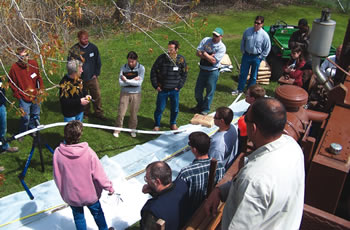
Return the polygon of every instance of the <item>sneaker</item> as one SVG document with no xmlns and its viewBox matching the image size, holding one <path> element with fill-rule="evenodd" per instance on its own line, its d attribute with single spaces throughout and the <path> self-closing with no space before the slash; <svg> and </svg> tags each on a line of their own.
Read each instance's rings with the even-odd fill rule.
<svg viewBox="0 0 350 230">
<path fill-rule="evenodd" d="M 119 131 L 114 131 L 113 134 L 114 137 L 118 138 L 119 136 Z"/>
<path fill-rule="evenodd" d="M 132 132 L 130 133 L 131 137 L 136 138 L 136 133 L 134 132 Z"/>
<path fill-rule="evenodd" d="M 208 112 L 206 111 L 202 111 L 201 114 L 204 115 L 208 115 Z"/>
<path fill-rule="evenodd" d="M 170 127 L 171 130 L 178 130 L 178 128 L 176 124 L 172 124 Z"/>
<path fill-rule="evenodd" d="M 4 151 L 12 153 L 15 152 L 16 152 L 20 149 L 17 147 L 10 147 Z"/>
<path fill-rule="evenodd" d="M 232 95 L 237 95 L 243 92 L 238 90 L 237 90 L 233 90 L 235 91 L 232 91 Z"/>
<path fill-rule="evenodd" d="M 159 126 L 155 126 L 153 129 L 153 131 L 160 131 L 160 127 Z"/>
</svg>

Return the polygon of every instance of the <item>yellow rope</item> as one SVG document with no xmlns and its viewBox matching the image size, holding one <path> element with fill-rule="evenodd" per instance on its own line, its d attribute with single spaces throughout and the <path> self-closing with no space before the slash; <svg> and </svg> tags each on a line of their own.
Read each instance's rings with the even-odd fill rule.
<svg viewBox="0 0 350 230">
<path fill-rule="evenodd" d="M 65 206 L 68 206 L 65 204 L 62 204 L 52 207 L 49 208 L 35 213 L 33 213 L 29 215 L 19 218 L 4 224 L 1 224 L 0 227 L 2 227 L 13 223 L 19 221 L 23 220 L 36 215 L 49 211 L 53 209 L 59 209 Z"/>
</svg>

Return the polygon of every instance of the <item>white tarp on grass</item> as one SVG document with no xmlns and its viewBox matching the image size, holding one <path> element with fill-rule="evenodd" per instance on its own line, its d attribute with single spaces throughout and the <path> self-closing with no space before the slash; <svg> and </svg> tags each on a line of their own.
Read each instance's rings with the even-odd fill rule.
<svg viewBox="0 0 350 230">
<path fill-rule="evenodd" d="M 217 127 L 208 128 L 197 125 L 186 125 L 179 128 L 187 131 L 177 134 L 163 134 L 156 139 L 141 145 L 137 145 L 133 149 L 119 154 L 111 158 L 104 156 L 101 160 L 107 175 L 112 180 L 115 191 L 121 195 L 121 201 L 116 195 L 110 196 L 104 191 L 100 200 L 109 227 L 113 226 L 116 229 L 124 229 L 136 222 L 140 219 L 140 210 L 149 197 L 141 192 L 144 181 L 144 173 L 142 172 L 148 164 L 154 161 L 163 160 L 186 147 L 188 142 L 188 135 L 194 131 L 203 131 L 210 135 L 214 133 Z M 71 208 L 67 207 L 60 210 L 55 210 L 64 204 L 56 187 L 55 183 L 51 180 L 31 188 L 31 191 L 35 198 L 34 200 L 30 200 L 25 191 L 12 194 L 0 199 L 0 229 L 33 229 L 37 230 L 56 229 L 68 230 L 75 229 Z M 186 151 L 167 161 L 171 167 L 173 172 L 173 179 L 175 179 L 181 168 L 191 163 L 194 159 L 193 155 L 190 151 Z M 240 117 L 249 105 L 243 100 L 229 106 L 234 112 L 234 118 Z M 87 207 L 85 213 L 88 229 L 98 229 Z"/>
</svg>

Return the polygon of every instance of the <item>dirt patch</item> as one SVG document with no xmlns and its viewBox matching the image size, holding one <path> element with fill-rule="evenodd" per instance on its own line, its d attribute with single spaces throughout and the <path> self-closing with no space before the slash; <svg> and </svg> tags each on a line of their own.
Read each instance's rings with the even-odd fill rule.
<svg viewBox="0 0 350 230">
<path fill-rule="evenodd" d="M 225 33 L 224 36 L 224 40 L 228 41 L 229 40 L 235 40 L 240 39 L 242 38 L 242 34 L 231 34 Z"/>
</svg>

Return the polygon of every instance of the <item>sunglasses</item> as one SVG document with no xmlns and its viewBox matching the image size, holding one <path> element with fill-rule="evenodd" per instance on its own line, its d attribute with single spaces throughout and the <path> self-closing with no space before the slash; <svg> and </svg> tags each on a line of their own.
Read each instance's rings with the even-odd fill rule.
<svg viewBox="0 0 350 230">
<path fill-rule="evenodd" d="M 259 24 L 263 24 L 264 23 L 260 22 L 255 21 L 254 24 L 261 25 Z"/>
<path fill-rule="evenodd" d="M 215 37 L 219 37 L 219 36 L 213 33 L 214 38 Z"/>
</svg>

